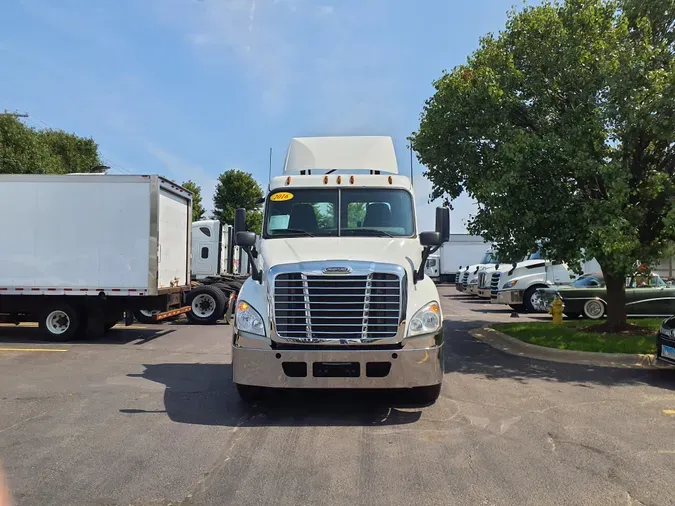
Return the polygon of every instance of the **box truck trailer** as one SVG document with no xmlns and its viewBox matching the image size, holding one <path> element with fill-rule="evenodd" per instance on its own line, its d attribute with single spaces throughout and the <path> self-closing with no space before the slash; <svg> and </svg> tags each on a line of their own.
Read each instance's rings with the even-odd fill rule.
<svg viewBox="0 0 675 506">
<path fill-rule="evenodd" d="M 46 339 L 64 341 L 85 335 L 96 338 L 121 320 L 123 312 L 154 311 L 154 320 L 189 312 L 190 272 L 191 194 L 179 185 L 156 175 L 0 175 L 0 323 L 37 322 Z"/>
</svg>

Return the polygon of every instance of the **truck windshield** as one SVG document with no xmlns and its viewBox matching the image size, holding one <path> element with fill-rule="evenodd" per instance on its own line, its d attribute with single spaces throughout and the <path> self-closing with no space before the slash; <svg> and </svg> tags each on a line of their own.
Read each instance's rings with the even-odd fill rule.
<svg viewBox="0 0 675 506">
<path fill-rule="evenodd" d="M 307 188 L 273 192 L 267 200 L 264 233 L 264 238 L 307 236 L 363 236 L 386 237 L 409 237 L 414 235 L 415 230 L 412 198 L 409 192 L 399 189 L 312 189 Z"/>
</svg>

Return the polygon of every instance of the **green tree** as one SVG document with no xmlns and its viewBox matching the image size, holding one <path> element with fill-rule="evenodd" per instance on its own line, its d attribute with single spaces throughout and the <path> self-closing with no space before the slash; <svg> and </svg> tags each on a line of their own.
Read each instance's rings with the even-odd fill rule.
<svg viewBox="0 0 675 506">
<path fill-rule="evenodd" d="M 539 239 L 545 253 L 555 260 L 579 261 L 582 247 L 587 258 L 596 257 L 602 268 L 608 288 L 608 327 L 620 328 L 626 325 L 624 278 L 640 263 L 655 264 L 675 237 L 675 64 L 673 38 L 675 10 L 673 0 L 570 0 L 560 4 L 545 4 L 510 13 L 504 32 L 481 38 L 480 45 L 464 64 L 444 73 L 434 84 L 436 92 L 425 104 L 419 129 L 411 138 L 420 161 L 427 166 L 435 197 L 457 197 L 464 189 L 480 204 L 468 227 L 471 231 L 499 244 L 500 254 L 514 259 L 534 250 Z"/>
<path fill-rule="evenodd" d="M 192 193 L 192 221 L 198 221 L 204 219 L 205 209 L 202 204 L 201 187 L 192 181 L 188 180 L 180 185 Z"/>
<path fill-rule="evenodd" d="M 18 119 L 11 116 L 0 116 L 0 174 L 61 174 L 83 172 L 99 172 L 103 171 L 97 145 L 92 139 L 80 137 L 74 134 L 52 129 L 38 130 L 27 126 Z"/>
<path fill-rule="evenodd" d="M 213 199 L 215 219 L 219 219 L 224 224 L 233 224 L 235 211 L 239 207 L 247 210 L 247 227 L 260 235 L 262 227 L 262 213 L 258 202 L 263 196 L 263 191 L 261 187 L 251 174 L 237 169 L 231 169 L 224 172 L 219 176 L 218 181 Z"/>
</svg>

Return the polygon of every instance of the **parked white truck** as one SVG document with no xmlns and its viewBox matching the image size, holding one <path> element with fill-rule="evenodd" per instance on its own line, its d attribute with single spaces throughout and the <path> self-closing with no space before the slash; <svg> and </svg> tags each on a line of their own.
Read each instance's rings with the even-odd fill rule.
<svg viewBox="0 0 675 506">
<path fill-rule="evenodd" d="M 287 155 L 283 175 L 271 180 L 265 204 L 262 237 L 245 230 L 245 210 L 237 210 L 235 221 L 236 241 L 250 256 L 252 274 L 239 293 L 233 332 L 233 379 L 243 400 L 254 400 L 267 388 L 407 388 L 420 402 L 432 402 L 438 397 L 443 377 L 443 341 L 441 301 L 434 283 L 424 272 L 426 257 L 449 237 L 449 215 L 447 209 L 437 208 L 436 231 L 420 232 L 416 225 L 413 189 L 410 179 L 399 174 L 392 140 L 388 137 L 321 137 L 292 139 Z"/>
<path fill-rule="evenodd" d="M 494 251 L 491 248 L 484 252 L 479 263 L 466 266 L 460 266 L 460 270 L 456 274 L 456 289 L 473 295 L 477 294 L 477 284 L 479 271 L 484 268 L 495 264 Z"/>
<path fill-rule="evenodd" d="M 522 261 L 510 266 L 502 266 L 491 275 L 491 303 L 510 305 L 513 310 L 518 311 L 538 312 L 545 311 L 546 307 L 537 289 L 555 285 L 570 285 L 578 276 L 564 263 L 552 262 L 543 258 L 539 250 Z M 594 259 L 583 264 L 582 269 L 587 272 L 593 272 L 598 265 Z"/>
<path fill-rule="evenodd" d="M 190 289 L 190 251 L 191 193 L 179 186 L 158 176 L 94 175 L 0 175 L 0 323 L 37 322 L 45 338 L 57 341 L 66 341 L 82 335 L 97 337 L 117 323 L 125 311 L 156 310 L 158 319 L 190 311 L 185 299 Z"/>
</svg>

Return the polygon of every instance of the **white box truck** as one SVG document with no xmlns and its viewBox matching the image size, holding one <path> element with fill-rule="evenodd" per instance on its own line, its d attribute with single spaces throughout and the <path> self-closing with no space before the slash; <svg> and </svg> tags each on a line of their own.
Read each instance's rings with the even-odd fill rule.
<svg viewBox="0 0 675 506">
<path fill-rule="evenodd" d="M 443 334 L 440 298 L 434 282 L 424 274 L 425 259 L 449 237 L 449 210 L 437 208 L 435 231 L 421 231 L 416 227 L 414 196 L 410 179 L 399 174 L 392 140 L 388 137 L 322 137 L 293 139 L 287 154 L 284 175 L 272 178 L 265 201 L 262 237 L 245 229 L 245 210 L 236 210 L 235 238 L 250 258 L 252 272 L 239 293 L 233 330 L 233 379 L 243 400 L 253 400 L 268 388 L 405 388 L 421 402 L 432 402 L 438 397 L 443 377 Z"/>
<path fill-rule="evenodd" d="M 190 286 L 191 193 L 171 181 L 151 175 L 0 175 L 0 323 L 38 322 L 45 337 L 51 340 L 65 341 L 84 335 L 96 337 L 117 323 L 124 312 L 155 311 L 155 320 L 189 311 L 190 307 L 185 305 Z"/>
</svg>

